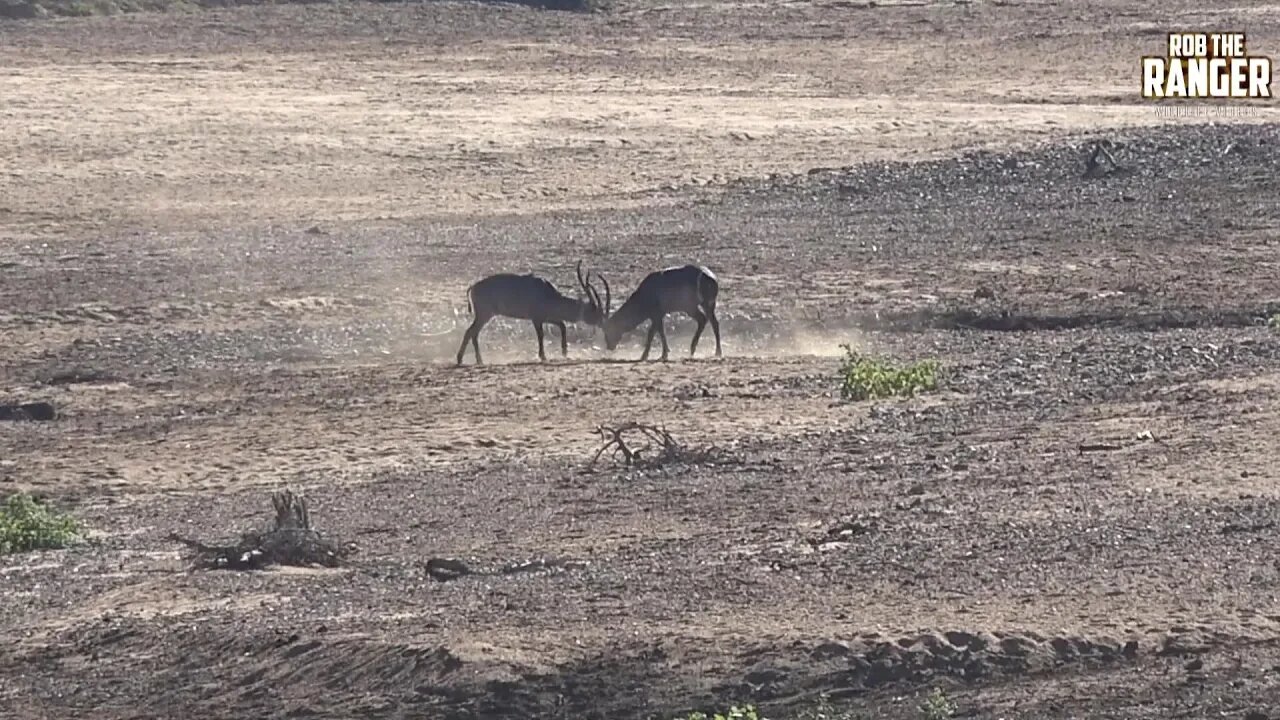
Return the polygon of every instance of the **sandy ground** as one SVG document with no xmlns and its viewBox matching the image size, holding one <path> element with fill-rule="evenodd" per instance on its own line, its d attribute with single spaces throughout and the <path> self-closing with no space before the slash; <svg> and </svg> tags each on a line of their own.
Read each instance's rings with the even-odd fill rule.
<svg viewBox="0 0 1280 720">
<path fill-rule="evenodd" d="M 1163 29 L 1172 25 L 1245 27 L 1259 53 L 1274 43 L 1277 20 L 1273 4 L 1208 11 L 1193 5 L 1154 8 L 1114 2 L 1071 5 L 948 3 L 864 8 L 846 3 L 715 4 L 624 4 L 615 16 L 595 18 L 475 5 L 395 7 L 351 5 L 312 8 L 266 7 L 202 13 L 193 18 L 123 17 L 39 23 L 16 22 L 0 27 L 4 103 L 0 139 L 6 149 L 6 172 L 0 178 L 7 233 L 58 234 L 71 230 L 222 228 L 229 218 L 258 223 L 405 220 L 441 215 L 619 206 L 663 187 L 705 184 L 869 159 L 916 159 L 972 146 L 1036 140 L 1063 131 L 1161 122 L 1149 106 L 1135 102 L 1136 58 L 1161 51 Z M 1271 103 L 1248 119 L 1276 119 Z"/>
<path fill-rule="evenodd" d="M 0 561 L 0 710 L 12 717 L 662 717 L 749 700 L 786 719 L 824 694 L 865 717 L 919 717 L 918 696 L 940 686 L 968 717 L 1241 717 L 1280 713 L 1280 574 L 1272 555 L 1280 507 L 1274 487 L 1280 338 L 1265 322 L 1280 309 L 1276 245 L 1280 116 L 1274 103 L 1173 118 L 1137 101 L 1139 55 L 1159 52 L 1165 27 L 1244 28 L 1255 51 L 1278 54 L 1280 7 L 1264 4 L 859 3 L 623 3 L 616 13 L 590 17 L 475 4 L 262 6 L 184 14 L 0 23 L 0 400 L 51 400 L 63 413 L 56 422 L 0 424 L 0 491 L 35 490 L 86 519 L 94 544 Z M 643 331 L 610 354 L 589 327 L 571 327 L 567 358 L 550 335 L 545 365 L 527 323 L 496 321 L 481 337 L 487 365 L 454 368 L 469 283 L 493 271 L 538 272 L 569 291 L 576 260 L 608 276 L 618 302 L 648 271 L 680 262 L 704 262 L 721 277 L 722 359 L 709 332 L 689 360 L 689 321 L 671 318 L 672 363 L 637 363 Z M 360 548 L 351 568 L 324 571 L 190 572 L 169 533 L 216 539 L 266 519 L 268 491 L 288 485 L 306 492 L 320 525 Z M 939 358 L 943 388 L 918 399 L 846 403 L 836 393 L 840 343 L 897 359 Z M 646 471 L 586 464 L 599 445 L 597 424 L 660 422 L 688 447 L 714 447 L 709 458 Z M 1095 140 L 1107 137 L 1130 174 L 1090 180 L 1080 174 Z M 425 572 L 430 557 L 462 558 L 482 573 L 441 583 Z M 534 558 L 550 562 L 535 573 L 498 570 Z"/>
</svg>

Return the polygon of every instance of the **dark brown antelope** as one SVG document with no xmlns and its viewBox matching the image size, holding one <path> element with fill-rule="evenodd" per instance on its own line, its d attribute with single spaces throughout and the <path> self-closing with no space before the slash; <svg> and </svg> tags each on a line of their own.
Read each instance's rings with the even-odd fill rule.
<svg viewBox="0 0 1280 720">
<path fill-rule="evenodd" d="M 719 290 L 717 277 L 708 269 L 694 264 L 668 268 L 648 274 L 623 304 L 604 323 L 605 342 L 608 350 L 614 350 L 622 336 L 646 320 L 650 322 L 645 348 L 640 360 L 644 362 L 648 357 L 655 332 L 662 340 L 662 362 L 668 359 L 668 344 L 663 325 L 665 315 L 679 312 L 691 316 L 697 323 L 690 349 L 690 357 L 694 355 L 700 336 L 709 320 L 716 340 L 716 357 L 722 356 L 719 324 L 715 314 L 716 302 Z"/>
<path fill-rule="evenodd" d="M 608 283 L 601 274 L 595 273 L 604 285 L 606 302 L 601 303 L 599 294 L 589 280 L 583 276 L 579 260 L 577 267 L 577 280 L 587 300 L 576 300 L 561 294 L 553 284 L 546 280 L 531 274 L 520 275 L 505 273 L 489 276 L 468 287 L 468 303 L 474 319 L 466 331 L 457 355 L 457 364 L 461 366 L 468 341 L 472 342 L 477 364 L 482 364 L 478 341 L 479 331 L 495 316 L 532 320 L 537 335 L 540 360 L 547 361 L 544 346 L 544 323 L 551 323 L 560 329 L 562 354 L 567 356 L 566 322 L 581 322 L 602 328 L 609 311 L 611 300 Z"/>
</svg>

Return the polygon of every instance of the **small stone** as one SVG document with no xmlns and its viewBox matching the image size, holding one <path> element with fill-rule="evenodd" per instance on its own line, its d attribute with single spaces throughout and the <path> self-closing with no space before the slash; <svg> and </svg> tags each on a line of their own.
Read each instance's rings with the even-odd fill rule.
<svg viewBox="0 0 1280 720">
<path fill-rule="evenodd" d="M 851 649 L 846 643 L 834 641 L 823 643 L 815 648 L 811 654 L 814 660 L 819 660 L 846 656 L 851 653 Z"/>
</svg>

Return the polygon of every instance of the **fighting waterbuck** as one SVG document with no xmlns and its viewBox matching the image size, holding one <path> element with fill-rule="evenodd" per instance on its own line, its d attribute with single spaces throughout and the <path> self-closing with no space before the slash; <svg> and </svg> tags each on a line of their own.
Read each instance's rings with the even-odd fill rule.
<svg viewBox="0 0 1280 720">
<path fill-rule="evenodd" d="M 468 287 L 468 303 L 474 319 L 464 335 L 457 357 L 457 364 L 461 366 L 468 341 L 472 342 L 477 364 L 482 364 L 477 336 L 486 323 L 496 316 L 532 320 L 537 336 L 540 360 L 547 361 L 544 346 L 544 323 L 551 323 L 560 329 L 562 354 L 567 356 L 566 322 L 582 322 L 598 327 L 603 325 L 610 309 L 611 299 L 608 283 L 601 274 L 595 273 L 605 288 L 605 302 L 601 302 L 599 294 L 589 280 L 583 276 L 580 260 L 577 265 L 577 280 L 587 300 L 578 300 L 562 295 L 550 281 L 531 274 L 520 275 L 505 273 L 489 276 Z"/>
<path fill-rule="evenodd" d="M 648 358 L 652 341 L 656 332 L 662 340 L 662 361 L 668 360 L 668 344 L 663 325 L 665 314 L 681 312 L 690 316 L 698 323 L 690 348 L 690 357 L 694 355 L 700 336 L 709 320 L 716 340 L 715 356 L 722 356 L 719 324 L 715 314 L 719 285 L 717 278 L 709 269 L 694 264 L 667 268 L 648 274 L 616 312 L 608 316 L 604 324 L 605 343 L 609 350 L 615 349 L 622 336 L 648 319 L 650 324 L 641 362 Z"/>
</svg>

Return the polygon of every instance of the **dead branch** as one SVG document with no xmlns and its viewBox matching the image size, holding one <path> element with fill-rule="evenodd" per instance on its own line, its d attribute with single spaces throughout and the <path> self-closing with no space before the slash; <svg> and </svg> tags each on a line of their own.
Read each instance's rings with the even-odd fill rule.
<svg viewBox="0 0 1280 720">
<path fill-rule="evenodd" d="M 1098 178 L 1113 174 L 1127 174 L 1129 169 L 1121 165 L 1109 150 L 1110 142 L 1105 139 L 1096 143 L 1086 163 L 1084 178 Z M 1100 158 L 1106 161 L 1106 165 L 1100 162 Z"/>
<path fill-rule="evenodd" d="M 512 562 L 497 568 L 473 568 L 461 560 L 449 558 L 431 558 L 426 565 L 426 572 L 433 579 L 440 582 L 447 582 L 471 575 L 482 576 L 501 576 L 544 571 L 552 572 L 580 570 L 588 566 L 586 562 L 551 558 L 541 558 L 525 561 Z"/>
<path fill-rule="evenodd" d="M 446 558 L 431 558 L 427 563 L 426 569 L 429 576 L 438 581 L 444 582 L 468 575 L 474 572 L 463 562 L 459 560 Z"/>
<path fill-rule="evenodd" d="M 595 430 L 603 442 L 586 467 L 592 470 L 599 460 L 607 451 L 610 457 L 627 467 L 650 468 L 679 463 L 690 464 L 712 462 L 724 454 L 714 446 L 694 448 L 683 445 L 663 428 L 631 421 L 615 427 L 601 425 Z"/>
<path fill-rule="evenodd" d="M 606 450 L 612 450 L 612 455 L 615 459 L 620 455 L 625 466 L 661 464 L 676 458 L 683 449 L 665 429 L 632 421 L 615 428 L 602 425 L 597 427 L 597 431 L 604 443 L 597 451 L 587 467 L 592 468 Z M 630 445 L 626 437 L 629 432 L 645 444 L 634 448 L 635 438 Z M 655 448 L 659 449 L 656 456 L 651 456 L 647 452 Z"/>
<path fill-rule="evenodd" d="M 275 565 L 336 567 L 355 549 L 349 545 L 339 546 L 313 529 L 309 512 L 304 499 L 290 490 L 272 494 L 272 504 L 275 510 L 274 524 L 269 530 L 243 532 L 237 542 L 222 544 L 209 544 L 170 533 L 169 538 L 193 550 L 192 562 L 198 568 L 250 570 Z"/>
</svg>

